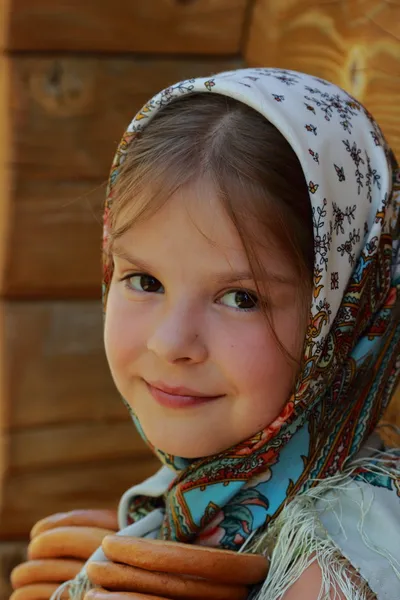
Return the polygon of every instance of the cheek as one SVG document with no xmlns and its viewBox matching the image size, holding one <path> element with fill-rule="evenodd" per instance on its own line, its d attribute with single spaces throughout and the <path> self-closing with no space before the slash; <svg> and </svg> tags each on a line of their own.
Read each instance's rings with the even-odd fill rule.
<svg viewBox="0 0 400 600">
<path fill-rule="evenodd" d="M 250 402 L 261 395 L 264 399 L 266 391 L 275 390 L 282 388 L 286 392 L 291 386 L 290 380 L 292 376 L 293 368 L 280 349 L 273 334 L 265 323 L 250 326 L 238 327 L 235 332 L 232 328 L 227 336 L 220 335 L 214 342 L 215 353 L 214 358 L 224 373 L 226 380 L 231 382 L 238 397 L 247 397 Z"/>
<path fill-rule="evenodd" d="M 105 349 L 108 362 L 118 388 L 120 380 L 127 376 L 129 369 L 139 356 L 144 343 L 143 321 L 133 308 L 131 303 L 125 301 L 111 286 L 107 302 L 107 306 L 105 318 L 104 337 Z"/>
<path fill-rule="evenodd" d="M 265 322 L 260 322 L 229 330 L 229 334 L 215 339 L 215 348 L 218 348 L 218 360 L 227 381 L 231 383 L 236 401 L 234 409 L 234 417 L 237 431 L 242 432 L 242 438 L 263 428 L 276 418 L 291 395 L 297 370 L 296 362 L 291 360 L 283 351 L 277 341 L 277 336 L 283 346 L 294 359 L 300 359 L 303 336 L 300 325 L 298 312 L 294 309 L 293 314 L 286 312 L 282 319 L 277 314 L 274 321 L 276 337 Z"/>
</svg>

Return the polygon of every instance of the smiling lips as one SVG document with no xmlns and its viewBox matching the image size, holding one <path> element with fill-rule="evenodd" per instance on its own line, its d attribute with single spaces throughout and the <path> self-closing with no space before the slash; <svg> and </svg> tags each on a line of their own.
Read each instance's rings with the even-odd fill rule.
<svg viewBox="0 0 400 600">
<path fill-rule="evenodd" d="M 211 396 L 203 394 L 185 387 L 171 387 L 159 382 L 150 383 L 146 382 L 147 388 L 157 402 L 164 407 L 173 408 L 180 408 L 191 407 L 203 404 L 221 398 L 223 395 Z"/>
</svg>

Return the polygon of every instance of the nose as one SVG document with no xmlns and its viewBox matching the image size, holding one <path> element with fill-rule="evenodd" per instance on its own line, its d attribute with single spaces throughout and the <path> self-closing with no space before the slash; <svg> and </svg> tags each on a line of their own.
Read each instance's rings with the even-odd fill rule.
<svg viewBox="0 0 400 600">
<path fill-rule="evenodd" d="M 206 344 L 200 331 L 200 321 L 189 306 L 181 306 L 169 307 L 160 317 L 154 321 L 155 325 L 148 338 L 147 345 L 148 349 L 162 359 L 170 363 L 184 362 L 189 363 L 200 363 L 206 360 L 208 353 Z"/>
</svg>

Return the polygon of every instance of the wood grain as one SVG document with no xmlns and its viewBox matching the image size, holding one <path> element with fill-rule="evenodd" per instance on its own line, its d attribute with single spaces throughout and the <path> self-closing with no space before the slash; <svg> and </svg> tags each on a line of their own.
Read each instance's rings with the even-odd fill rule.
<svg viewBox="0 0 400 600">
<path fill-rule="evenodd" d="M 77 301 L 63 302 L 3 302 L 0 306 L 0 321 L 2 325 L 0 342 L 3 356 L 1 367 L 3 371 L 4 390 L 1 402 L 3 413 L 1 428 L 6 430 L 73 423 L 122 421 L 128 416 L 110 375 L 104 352 L 102 334 L 102 313 L 100 301 L 81 302 Z"/>
<path fill-rule="evenodd" d="M 121 136 L 137 111 L 156 93 L 165 87 L 182 79 L 203 75 L 238 66 L 238 61 L 222 60 L 184 60 L 137 58 L 76 58 L 65 56 L 39 57 L 22 56 L 11 59 L 11 95 L 14 101 L 11 107 L 14 154 L 14 162 L 19 178 L 71 181 L 89 180 L 97 184 L 107 178 L 112 159 Z"/>
<path fill-rule="evenodd" d="M 245 59 L 250 66 L 272 66 L 303 71 L 329 80 L 343 87 L 365 104 L 380 124 L 396 154 L 400 154 L 400 3 L 381 0 L 364 0 L 360 2 L 336 2 L 297 0 L 282 2 L 278 0 L 256 0 L 247 37 Z"/>
<path fill-rule="evenodd" d="M 10 114 L 10 92 L 9 59 L 5 56 L 0 56 L 0 196 L 1 200 L 0 205 L 0 290 L 2 290 L 5 273 L 2 267 L 6 265 L 9 253 L 9 235 L 10 213 L 11 206 L 9 199 L 13 192 L 12 174 L 11 170 L 12 156 L 12 144 Z M 0 6 L 0 10 L 4 10 L 4 6 Z"/>
<path fill-rule="evenodd" d="M 89 0 L 13 0 L 10 9 L 9 32 L 5 39 L 7 50 L 25 50 L 111 52 L 234 54 L 239 52 L 243 25 L 248 0 L 153 0 L 146 2 L 139 0 L 120 0 L 117 4 L 105 1 Z"/>
<path fill-rule="evenodd" d="M 149 458 L 151 452 L 140 437 L 133 423 L 129 419 L 122 421 L 112 422 L 90 422 L 55 426 L 39 427 L 13 431 L 6 435 L 7 439 L 8 461 L 8 468 L 10 473 L 32 472 L 39 469 L 62 468 L 66 465 L 79 465 L 83 463 L 93 463 L 114 460 L 127 460 L 131 458 L 133 469 L 136 461 Z"/>
<path fill-rule="evenodd" d="M 10 4 L 12 0 L 0 0 L 0 54 L 3 49 L 7 47 L 8 44 L 9 22 Z"/>
<path fill-rule="evenodd" d="M 3 267 L 3 281 L 2 292 L 8 299 L 61 298 L 100 298 L 101 290 L 101 261 L 102 215 L 106 183 L 95 184 L 91 182 L 70 181 L 26 180 L 20 179 L 14 193 L 12 216 L 9 228 L 12 243 Z"/>
<path fill-rule="evenodd" d="M 159 461 L 155 457 L 143 458 L 139 460 L 121 459 L 75 465 L 64 465 L 60 468 L 36 469 L 18 474 L 8 474 L 3 479 L 0 501 L 0 538 L 10 540 L 20 538 L 25 539 L 33 524 L 40 519 L 53 513 L 81 508 L 115 508 L 123 492 L 133 485 L 143 480 L 155 472 L 159 467 Z"/>
</svg>

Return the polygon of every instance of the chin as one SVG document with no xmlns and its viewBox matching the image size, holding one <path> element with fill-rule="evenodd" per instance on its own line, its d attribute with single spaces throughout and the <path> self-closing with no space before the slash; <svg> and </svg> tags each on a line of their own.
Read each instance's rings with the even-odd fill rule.
<svg viewBox="0 0 400 600">
<path fill-rule="evenodd" d="M 214 455 L 234 445 L 229 442 L 225 443 L 215 435 L 207 435 L 200 431 L 193 431 L 193 428 L 185 427 L 181 431 L 174 428 L 170 431 L 168 427 L 155 428 L 151 422 L 148 427 L 144 418 L 141 425 L 146 436 L 150 443 L 156 448 L 167 454 L 188 459 L 195 459 Z"/>
<path fill-rule="evenodd" d="M 187 459 L 193 459 L 211 456 L 221 451 L 221 448 L 208 443 L 194 443 L 188 444 L 175 440 L 167 440 L 163 439 L 156 443 L 152 440 L 153 445 L 164 453 Z"/>
</svg>

